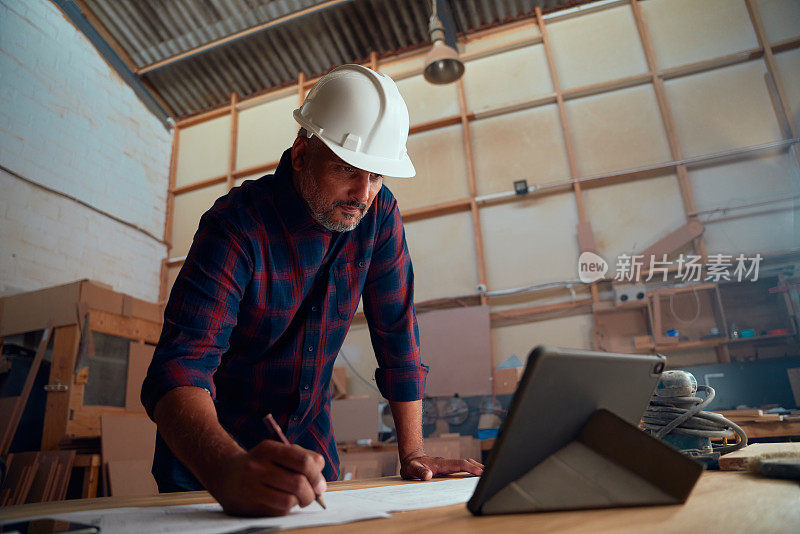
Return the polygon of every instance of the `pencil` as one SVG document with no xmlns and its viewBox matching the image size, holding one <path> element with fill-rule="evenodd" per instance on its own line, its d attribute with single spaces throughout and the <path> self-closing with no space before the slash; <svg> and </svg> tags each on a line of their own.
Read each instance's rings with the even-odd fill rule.
<svg viewBox="0 0 800 534">
<path fill-rule="evenodd" d="M 283 444 L 290 445 L 289 441 L 283 433 L 280 427 L 271 414 L 267 414 L 263 420 L 265 424 L 273 430 L 278 436 Z M 321 495 L 317 495 L 315 501 L 324 509 L 328 509 L 322 498 Z"/>
</svg>

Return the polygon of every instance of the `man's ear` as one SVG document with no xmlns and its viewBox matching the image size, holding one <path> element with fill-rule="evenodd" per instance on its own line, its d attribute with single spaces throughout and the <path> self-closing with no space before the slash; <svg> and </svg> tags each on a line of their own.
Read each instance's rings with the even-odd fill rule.
<svg viewBox="0 0 800 534">
<path fill-rule="evenodd" d="M 308 165 L 310 156 L 309 139 L 303 136 L 297 136 L 291 148 L 291 155 L 292 167 L 294 171 L 300 171 Z"/>
</svg>

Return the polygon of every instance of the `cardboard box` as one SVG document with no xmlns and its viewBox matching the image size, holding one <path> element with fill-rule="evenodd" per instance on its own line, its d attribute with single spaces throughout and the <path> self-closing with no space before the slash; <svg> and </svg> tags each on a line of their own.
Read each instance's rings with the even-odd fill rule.
<svg viewBox="0 0 800 534">
<path fill-rule="evenodd" d="M 114 291 L 111 286 L 93 280 L 83 279 L 76 282 L 29 292 L 21 293 L 0 298 L 0 336 L 5 336 L 40 330 L 44 328 L 48 321 L 52 318 L 56 327 L 78 323 L 78 303 L 85 303 L 87 308 L 130 317 L 134 317 L 157 323 L 163 323 L 163 309 L 161 305 L 134 298 Z"/>
<path fill-rule="evenodd" d="M 365 448 L 348 448 L 347 452 L 340 452 L 340 480 L 372 478 L 396 475 L 399 471 L 399 459 L 396 447 L 388 447 L 379 449 Z"/>
<path fill-rule="evenodd" d="M 494 391 L 496 395 L 503 394 L 513 394 L 516 390 L 524 369 L 523 367 L 516 367 L 512 368 L 495 369 L 494 380 Z"/>
<path fill-rule="evenodd" d="M 129 317 L 135 317 L 158 323 L 162 323 L 164 310 L 162 305 L 149 302 L 126 295 L 123 295 L 122 308 L 122 315 Z"/>
<path fill-rule="evenodd" d="M 378 440 L 378 398 L 350 398 L 331 401 L 331 409 L 332 427 L 337 443 L 351 442 L 361 439 L 369 439 Z"/>
</svg>

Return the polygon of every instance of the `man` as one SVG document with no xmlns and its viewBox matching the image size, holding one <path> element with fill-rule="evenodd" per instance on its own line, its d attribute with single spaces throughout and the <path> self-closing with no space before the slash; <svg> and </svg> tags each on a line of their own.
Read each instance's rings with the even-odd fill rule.
<svg viewBox="0 0 800 534">
<path fill-rule="evenodd" d="M 357 65 L 344 65 L 320 79 L 294 116 L 302 127 L 291 148 L 284 153 L 274 175 L 250 181 L 221 198 L 202 217 L 191 248 L 169 297 L 162 334 L 142 389 L 142 403 L 159 428 L 153 470 L 161 492 L 207 488 L 228 513 L 251 515 L 283 515 L 296 505 L 307 506 L 338 476 L 338 458 L 330 424 L 330 380 L 333 364 L 357 308 L 361 296 L 379 366 L 375 376 L 380 391 L 389 401 L 396 424 L 402 477 L 424 479 L 459 471 L 481 474 L 483 466 L 473 460 L 452 460 L 428 457 L 422 447 L 421 401 L 427 368 L 420 363 L 417 327 L 413 303 L 413 274 L 396 201 L 382 183 L 384 174 L 408 178 L 416 174 L 405 149 L 409 123 L 407 109 L 392 79 Z M 293 446 L 280 444 L 262 419 L 272 412 Z"/>
</svg>

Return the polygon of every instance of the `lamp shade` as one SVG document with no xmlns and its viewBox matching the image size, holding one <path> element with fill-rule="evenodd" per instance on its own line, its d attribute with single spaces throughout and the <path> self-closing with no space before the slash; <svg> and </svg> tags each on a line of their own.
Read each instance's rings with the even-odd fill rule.
<svg viewBox="0 0 800 534">
<path fill-rule="evenodd" d="M 465 68 L 463 62 L 459 59 L 458 52 L 451 47 L 446 45 L 442 40 L 435 40 L 431 49 L 425 59 L 424 78 L 429 82 L 435 84 L 446 84 L 451 83 L 457 80 L 463 75 Z"/>
</svg>

